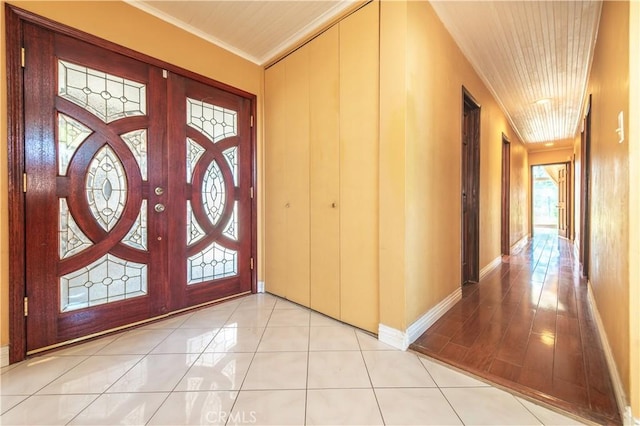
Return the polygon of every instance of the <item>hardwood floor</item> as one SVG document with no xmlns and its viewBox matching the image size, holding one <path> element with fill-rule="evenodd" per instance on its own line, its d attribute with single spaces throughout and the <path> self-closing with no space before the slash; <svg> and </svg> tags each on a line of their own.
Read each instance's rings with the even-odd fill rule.
<svg viewBox="0 0 640 426">
<path fill-rule="evenodd" d="M 524 394 L 601 424 L 621 424 L 603 350 L 598 337 L 595 322 L 588 305 L 586 280 L 580 278 L 579 266 L 573 255 L 572 243 L 548 231 L 539 230 L 519 253 L 503 258 L 503 263 L 478 283 L 466 286 L 462 290 L 462 299 L 411 345 L 412 349 Z"/>
</svg>

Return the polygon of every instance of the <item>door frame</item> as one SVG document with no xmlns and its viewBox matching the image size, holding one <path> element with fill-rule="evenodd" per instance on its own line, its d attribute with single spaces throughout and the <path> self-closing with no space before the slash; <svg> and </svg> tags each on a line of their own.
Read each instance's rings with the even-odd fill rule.
<svg viewBox="0 0 640 426">
<path fill-rule="evenodd" d="M 566 213 L 567 235 L 566 239 L 571 239 L 573 222 L 572 219 L 572 206 L 573 204 L 571 199 L 573 196 L 572 185 L 572 161 L 562 161 L 558 162 L 544 163 L 530 165 L 529 170 L 530 203 L 529 202 L 530 222 L 530 232 L 533 237 L 535 235 L 534 210 L 534 186 L 533 167 L 541 167 L 555 165 L 566 165 L 567 169 L 566 188 L 566 194 L 569 199 L 566 203 Z"/>
<path fill-rule="evenodd" d="M 461 239 L 461 284 L 476 283 L 480 281 L 479 252 L 479 241 L 480 187 L 480 178 L 481 106 L 467 89 L 462 85 L 461 121 Z M 469 205 L 472 207 L 474 227 L 475 232 L 473 236 L 474 241 L 473 246 L 473 251 L 466 250 L 465 225 L 464 209 L 465 205 L 465 195 L 462 191 L 465 187 L 464 180 L 471 174 L 471 180 L 472 185 Z M 464 143 L 465 120 L 464 115 L 465 111 L 469 111 L 472 115 L 474 122 L 474 129 L 473 142 L 477 147 L 477 155 L 473 157 L 474 161 L 470 168 L 465 168 L 465 153 L 462 147 Z M 471 263 L 471 267 L 465 267 L 465 260 L 467 264 Z M 467 274 L 469 268 L 473 269 Z M 464 258 L 466 253 L 467 259 Z"/>
<path fill-rule="evenodd" d="M 501 254 L 506 256 L 510 255 L 510 182 L 510 147 L 510 141 L 504 133 L 502 133 L 502 187 L 501 189 L 502 193 L 501 202 L 502 200 L 501 219 Z"/>
<path fill-rule="evenodd" d="M 9 358 L 11 364 L 26 358 L 26 322 L 25 311 L 26 279 L 25 202 L 23 188 L 25 135 L 23 109 L 24 103 L 22 67 L 22 40 L 23 24 L 30 23 L 151 65 L 250 100 L 252 121 L 256 114 L 256 95 L 247 92 L 122 46 L 11 5 L 5 4 L 6 40 L 7 100 L 8 182 L 9 228 Z M 257 261 L 257 197 L 254 192 L 257 186 L 256 140 L 256 127 L 254 123 L 251 130 L 251 184 L 254 195 L 251 201 L 251 257 Z M 257 289 L 257 267 L 255 263 L 251 273 L 251 287 L 254 294 Z"/>
</svg>

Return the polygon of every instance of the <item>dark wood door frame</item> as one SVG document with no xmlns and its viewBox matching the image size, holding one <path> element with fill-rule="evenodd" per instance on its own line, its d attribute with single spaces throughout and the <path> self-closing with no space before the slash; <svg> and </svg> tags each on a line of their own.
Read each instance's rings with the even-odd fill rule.
<svg viewBox="0 0 640 426">
<path fill-rule="evenodd" d="M 462 127 L 461 192 L 461 232 L 462 260 L 461 264 L 462 270 L 462 284 L 479 282 L 479 210 L 480 154 L 480 119 L 481 109 L 480 105 L 468 91 L 465 87 L 462 87 Z"/>
<path fill-rule="evenodd" d="M 26 358 L 26 332 L 25 299 L 26 284 L 25 257 L 26 244 L 25 237 L 25 199 L 23 191 L 24 156 L 25 145 L 23 81 L 21 59 L 23 24 L 31 23 L 56 32 L 161 68 L 171 72 L 234 94 L 246 98 L 251 104 L 250 108 L 252 117 L 256 116 L 256 96 L 244 91 L 124 47 L 13 6 L 5 4 L 6 38 L 7 94 L 8 104 L 7 116 L 8 124 L 8 203 L 11 207 L 9 214 L 9 339 L 10 343 L 9 354 L 10 362 L 14 363 Z M 257 259 L 257 196 L 252 198 L 251 225 L 251 257 Z M 254 126 L 251 130 L 252 187 L 256 189 L 256 130 Z M 252 292 L 256 292 L 257 276 L 257 269 L 255 265 L 251 273 Z"/>
<path fill-rule="evenodd" d="M 503 255 L 510 255 L 510 170 L 510 141 L 503 132 L 502 137 L 502 195 L 501 200 L 502 206 L 501 213 L 501 251 Z"/>
<path fill-rule="evenodd" d="M 582 275 L 588 278 L 589 274 L 590 240 L 590 209 L 591 187 L 590 177 L 591 171 L 591 115 L 592 95 L 589 95 L 584 122 L 584 129 L 581 136 L 581 188 L 580 197 L 581 201 L 580 206 L 580 261 L 582 265 Z"/>
</svg>

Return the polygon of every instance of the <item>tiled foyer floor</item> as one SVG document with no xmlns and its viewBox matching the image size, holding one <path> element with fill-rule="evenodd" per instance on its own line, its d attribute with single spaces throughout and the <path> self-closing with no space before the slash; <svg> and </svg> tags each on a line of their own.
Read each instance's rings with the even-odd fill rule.
<svg viewBox="0 0 640 426">
<path fill-rule="evenodd" d="M 578 423 L 573 420 L 519 398 L 411 352 L 401 352 L 382 344 L 367 334 L 273 296 L 263 294 L 248 296 L 205 309 L 41 356 L 2 369 L 0 377 L 0 424 L 5 425 L 98 425 L 133 424 L 145 425 L 228 424 L 372 425 L 377 424 L 450 424 L 553 425 Z"/>
<path fill-rule="evenodd" d="M 534 397 L 601 424 L 621 424 L 603 351 L 597 333 L 596 325 L 589 308 L 586 283 L 580 276 L 578 263 L 574 259 L 571 242 L 557 237 L 555 230 L 536 229 L 533 239 L 518 253 L 503 259 L 503 263 L 478 284 L 463 287 L 463 298 L 412 345 L 413 349 L 529 396 Z"/>
</svg>

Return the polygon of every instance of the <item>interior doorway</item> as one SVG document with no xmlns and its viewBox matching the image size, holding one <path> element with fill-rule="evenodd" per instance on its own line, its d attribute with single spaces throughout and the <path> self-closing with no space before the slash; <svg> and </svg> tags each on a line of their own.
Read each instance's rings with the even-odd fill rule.
<svg viewBox="0 0 640 426">
<path fill-rule="evenodd" d="M 462 205 L 462 284 L 479 282 L 479 191 L 480 169 L 480 106 L 463 86 L 462 150 L 462 183 L 461 187 Z"/>
<path fill-rule="evenodd" d="M 532 166 L 531 178 L 532 198 L 532 215 L 533 233 L 546 232 L 557 232 L 559 236 L 566 238 L 570 236 L 570 167 L 570 163 L 558 163 Z"/>
<path fill-rule="evenodd" d="M 503 133 L 502 138 L 502 157 L 501 202 L 501 254 L 509 256 L 510 252 L 510 171 L 510 141 Z"/>
</svg>

